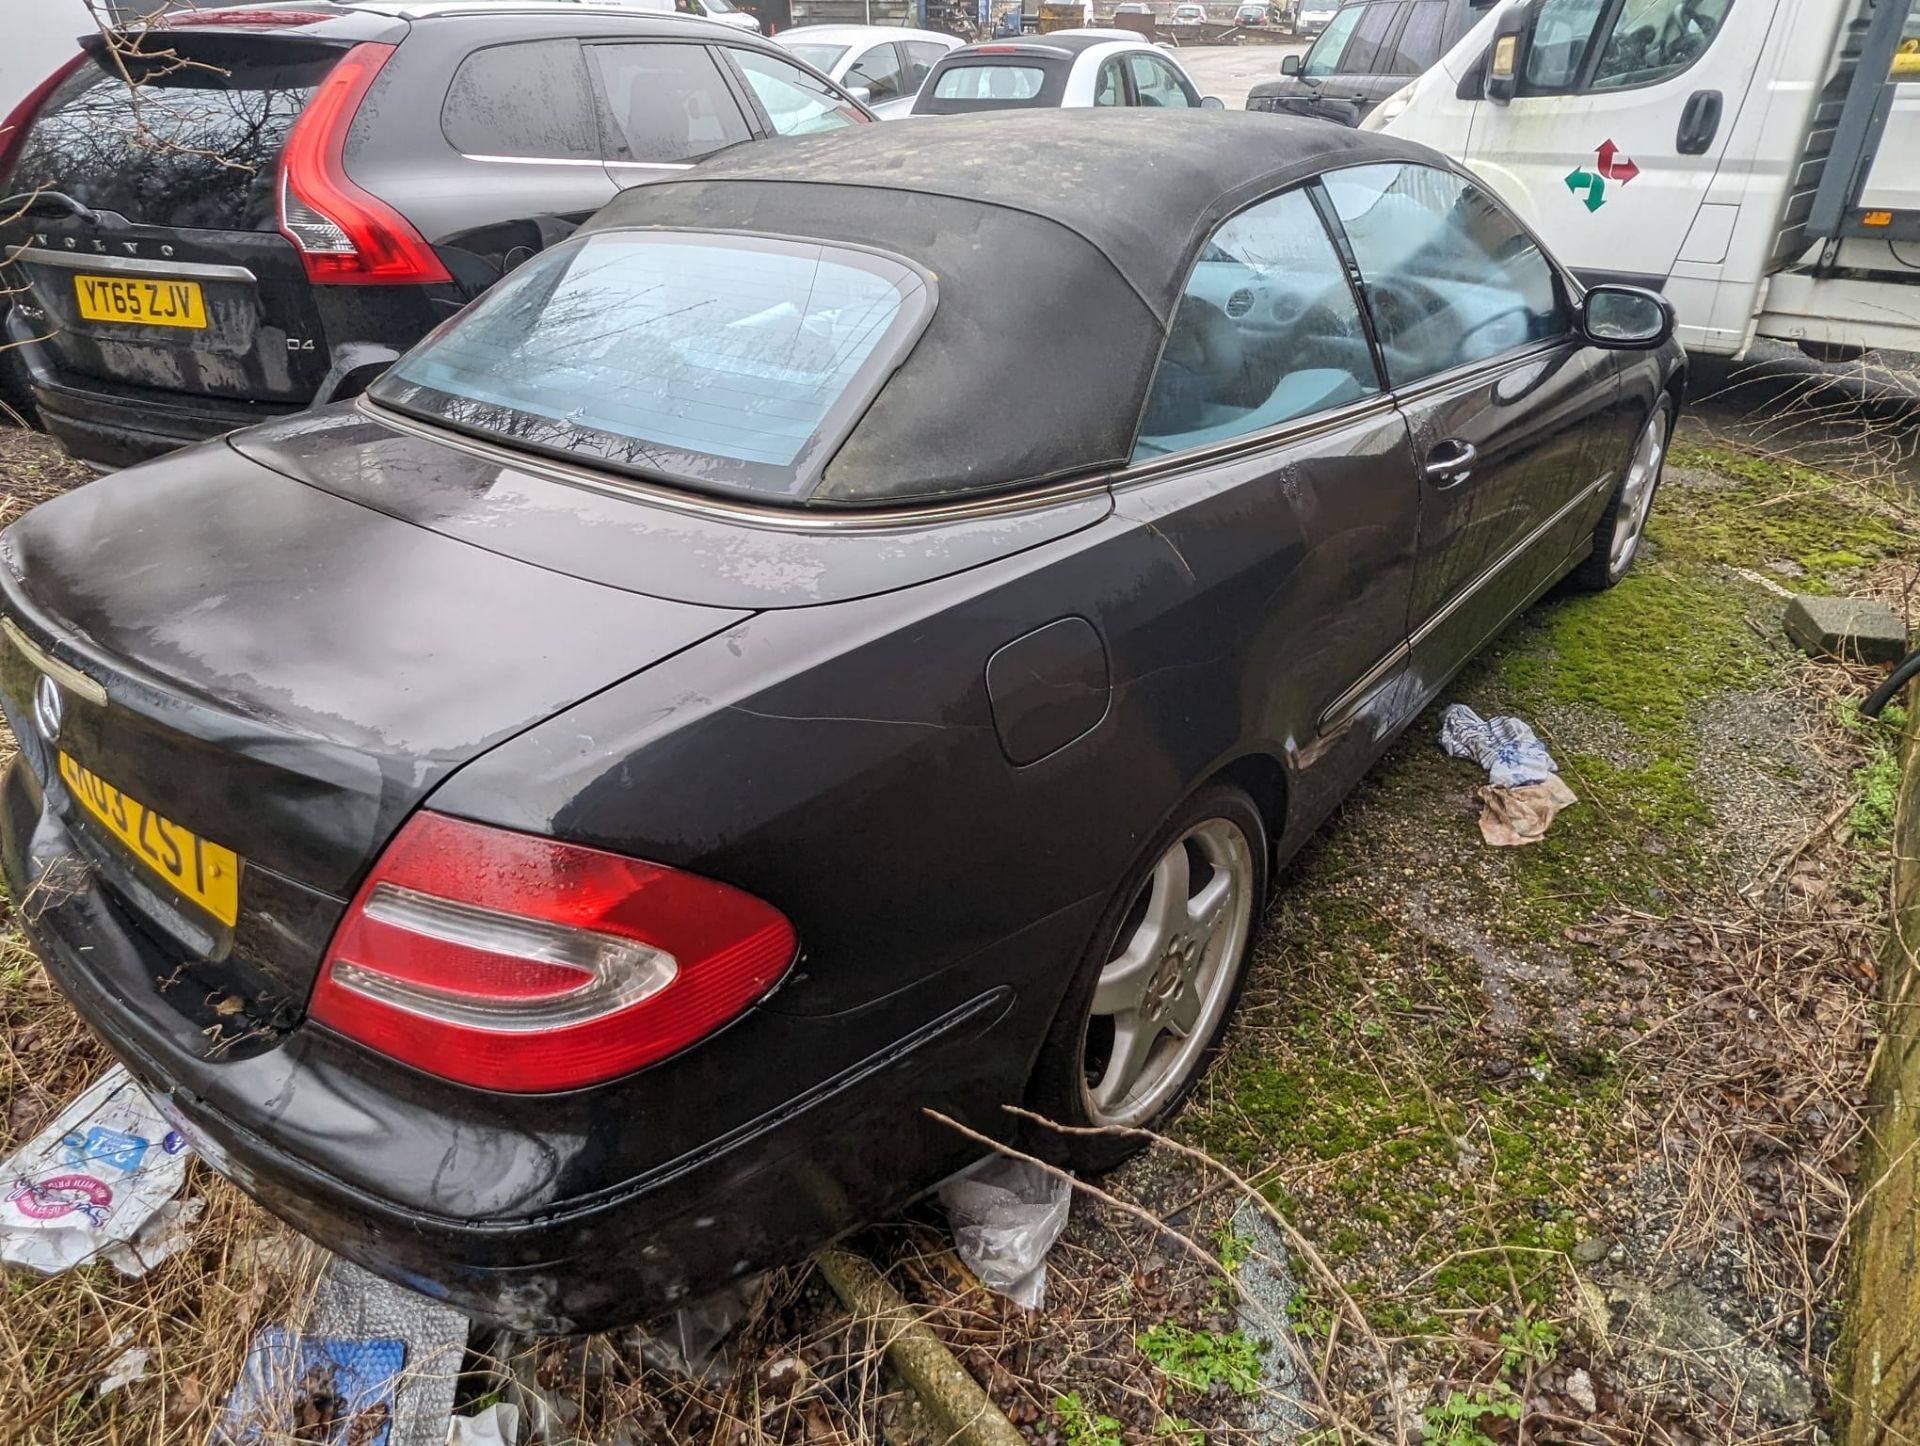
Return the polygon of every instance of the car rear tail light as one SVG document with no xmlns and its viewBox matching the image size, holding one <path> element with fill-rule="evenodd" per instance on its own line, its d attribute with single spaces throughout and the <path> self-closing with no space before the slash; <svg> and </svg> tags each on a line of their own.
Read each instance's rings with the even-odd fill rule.
<svg viewBox="0 0 1920 1446">
<path fill-rule="evenodd" d="M 736 1017 L 776 984 L 795 955 L 795 930 L 774 908 L 730 886 L 628 857 L 423 812 L 409 821 L 382 855 L 336 931 L 308 1007 L 313 1020 L 394 1059 L 436 1076 L 487 1089 L 514 1092 L 556 1091 L 584 1086 L 636 1070 L 694 1043 Z"/>
<path fill-rule="evenodd" d="M 420 284 L 449 282 L 450 274 L 419 232 L 393 208 L 355 184 L 345 172 L 344 151 L 348 130 L 364 97 L 396 47 L 368 42 L 354 46 L 317 87 L 292 128 L 282 153 L 279 180 L 279 229 L 300 252 L 309 280 L 318 284 Z"/>
<path fill-rule="evenodd" d="M 0 189 L 4 187 L 14 170 L 28 131 L 54 91 L 88 59 L 83 50 L 77 53 L 32 90 L 20 101 L 0 124 Z M 5 214 L 0 214 L 0 220 L 9 219 Z"/>
</svg>

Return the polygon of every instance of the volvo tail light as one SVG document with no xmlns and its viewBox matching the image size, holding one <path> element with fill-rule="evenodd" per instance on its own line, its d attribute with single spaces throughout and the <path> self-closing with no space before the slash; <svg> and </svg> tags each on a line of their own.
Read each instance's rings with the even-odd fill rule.
<svg viewBox="0 0 1920 1446">
<path fill-rule="evenodd" d="M 86 52 L 79 52 L 28 93 L 0 124 L 0 190 L 4 188 L 14 170 L 29 130 L 54 91 L 87 60 Z M 0 214 L 0 221 L 8 218 Z"/>
<path fill-rule="evenodd" d="M 396 46 L 367 42 L 348 51 L 315 90 L 291 130 L 281 155 L 278 199 L 279 229 L 300 252 L 309 280 L 317 284 L 417 284 L 449 282 L 451 278 L 442 262 L 415 228 L 392 207 L 355 184 L 347 175 L 343 156 L 349 128 L 363 99 Z"/>
<path fill-rule="evenodd" d="M 690 1045 L 739 1015 L 776 984 L 795 955 L 795 933 L 784 916 L 760 900 L 724 884 L 624 856 L 423 812 L 406 824 L 378 862 L 337 929 L 311 999 L 309 1017 L 365 1046 L 430 1074 L 487 1089 L 517 1092 L 555 1091 L 584 1086 L 633 1071 Z"/>
</svg>

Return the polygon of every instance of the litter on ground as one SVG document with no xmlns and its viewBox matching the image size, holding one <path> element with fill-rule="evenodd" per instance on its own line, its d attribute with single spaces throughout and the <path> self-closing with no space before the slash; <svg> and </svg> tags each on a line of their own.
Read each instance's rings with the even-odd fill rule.
<svg viewBox="0 0 1920 1446">
<path fill-rule="evenodd" d="M 937 1194 L 952 1227 L 957 1255 L 985 1286 L 1026 1309 L 1039 1309 L 1044 1303 L 1047 1254 L 1067 1224 L 1072 1188 L 1066 1179 L 1025 1162 L 994 1155 L 942 1183 Z"/>
<path fill-rule="evenodd" d="M 1532 844 L 1544 837 L 1557 814 L 1578 798 L 1559 776 L 1556 764 L 1531 727 L 1521 719 L 1505 715 L 1484 719 L 1465 704 L 1453 704 L 1443 711 L 1439 742 L 1449 756 L 1469 758 L 1488 770 L 1489 784 L 1477 790 L 1483 806 L 1479 822 L 1483 839 L 1490 845 L 1506 847 Z"/>
<path fill-rule="evenodd" d="M 51 1275 L 106 1254 L 123 1274 L 136 1277 L 182 1245 L 202 1202 L 171 1202 L 184 1182 L 189 1149 L 123 1067 L 115 1065 L 71 1102 L 55 1119 L 0 1167 L 0 1260 Z"/>
</svg>

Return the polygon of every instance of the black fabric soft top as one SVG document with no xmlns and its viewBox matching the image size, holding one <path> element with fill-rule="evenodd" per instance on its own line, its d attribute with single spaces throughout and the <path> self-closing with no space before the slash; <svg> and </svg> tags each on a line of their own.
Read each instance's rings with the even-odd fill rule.
<svg viewBox="0 0 1920 1446">
<path fill-rule="evenodd" d="M 1453 169 L 1450 161 L 1423 146 L 1314 120 L 1218 111 L 1090 109 L 914 119 L 739 147 L 678 177 L 629 190 L 598 213 L 585 230 L 633 227 L 749 232 L 866 246 L 907 257 L 935 274 L 940 295 L 929 326 L 832 459 L 806 501 L 814 505 L 896 505 L 1011 488 L 1124 463 L 1171 318 L 1200 245 L 1223 220 L 1256 200 L 1328 169 L 1374 161 L 1408 160 Z"/>
</svg>

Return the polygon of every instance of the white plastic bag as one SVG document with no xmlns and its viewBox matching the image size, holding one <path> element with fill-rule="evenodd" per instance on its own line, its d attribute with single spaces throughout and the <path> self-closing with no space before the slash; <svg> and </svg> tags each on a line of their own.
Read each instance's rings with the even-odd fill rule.
<svg viewBox="0 0 1920 1446">
<path fill-rule="evenodd" d="M 995 1155 L 949 1178 L 939 1187 L 938 1198 L 947 1213 L 960 1259 L 988 1288 L 1028 1310 L 1040 1308 L 1045 1298 L 1046 1256 L 1068 1221 L 1072 1187 L 1065 1178 L 1023 1161 Z"/>
<path fill-rule="evenodd" d="M 166 1122 L 124 1068 L 116 1065 L 76 1098 L 39 1134 L 0 1167 L 0 1260 L 53 1275 L 107 1251 L 125 1274 L 140 1274 L 178 1244 L 139 1239 L 142 1228 L 178 1192 L 184 1180 L 190 1147 Z M 173 1225 L 180 1212 L 169 1212 L 160 1224 Z"/>
</svg>

